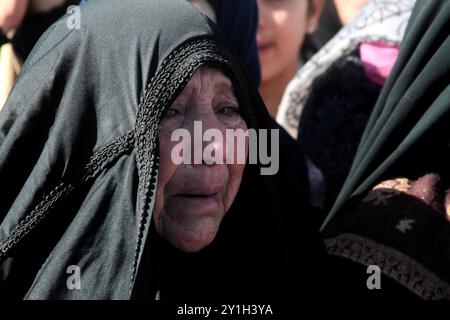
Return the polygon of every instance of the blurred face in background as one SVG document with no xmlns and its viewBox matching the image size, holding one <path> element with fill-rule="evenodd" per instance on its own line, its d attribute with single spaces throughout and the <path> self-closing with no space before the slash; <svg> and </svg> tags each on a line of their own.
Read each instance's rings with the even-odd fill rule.
<svg viewBox="0 0 450 320">
<path fill-rule="evenodd" d="M 340 19 L 343 26 L 347 25 L 347 24 L 353 20 L 356 16 L 368 2 L 368 0 L 334 0 L 335 7 Z"/>
<path fill-rule="evenodd" d="M 262 87 L 272 80 L 286 85 L 294 76 L 299 64 L 299 58 L 300 50 L 307 34 L 311 34 L 316 30 L 323 5 L 323 0 L 258 0 L 259 17 L 259 21 L 257 37 L 259 53 L 262 71 Z M 263 96 L 266 94 L 262 92 Z"/>
<path fill-rule="evenodd" d="M 66 0 L 29 0 L 30 4 L 31 10 L 37 12 L 46 12 L 56 7 L 64 4 Z"/>
<path fill-rule="evenodd" d="M 0 0 L 0 28 L 5 35 L 10 31 L 18 27 L 21 23 L 26 13 L 28 6 L 28 0 Z"/>
</svg>

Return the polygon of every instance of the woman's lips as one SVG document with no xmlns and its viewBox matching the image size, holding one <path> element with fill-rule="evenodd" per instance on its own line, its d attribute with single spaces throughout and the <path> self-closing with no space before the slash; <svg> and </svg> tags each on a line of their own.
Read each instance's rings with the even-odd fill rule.
<svg viewBox="0 0 450 320">
<path fill-rule="evenodd" d="M 264 42 L 260 42 L 262 43 L 258 43 L 258 48 L 260 56 L 262 56 L 266 54 L 273 46 L 273 44 Z"/>
<path fill-rule="evenodd" d="M 221 201 L 221 196 L 223 189 L 223 185 L 219 183 L 213 183 L 209 184 L 192 184 L 184 190 L 180 190 L 172 196 L 172 200 L 181 208 L 186 209 L 190 212 L 195 214 L 197 212 L 200 214 L 206 212 L 213 212 L 219 209 Z"/>
<path fill-rule="evenodd" d="M 201 183 L 189 182 L 189 184 L 187 185 L 182 189 L 175 193 L 175 195 L 186 196 L 188 197 L 203 196 L 203 197 L 216 195 L 217 194 L 221 192 L 223 188 L 223 184 L 218 182 L 214 182 L 208 183 L 207 184 Z"/>
<path fill-rule="evenodd" d="M 180 194 L 173 196 L 173 200 L 174 200 L 185 209 L 194 209 L 196 212 L 200 213 L 219 210 L 220 204 L 220 192 L 212 194 Z"/>
</svg>

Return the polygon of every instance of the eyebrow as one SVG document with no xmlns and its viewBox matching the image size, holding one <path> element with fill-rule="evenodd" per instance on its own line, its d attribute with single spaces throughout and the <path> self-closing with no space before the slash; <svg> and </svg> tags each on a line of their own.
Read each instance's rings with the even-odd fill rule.
<svg viewBox="0 0 450 320">
<path fill-rule="evenodd" d="M 214 89 L 217 92 L 225 91 L 229 91 L 235 95 L 236 97 L 237 98 L 234 86 L 229 82 L 224 82 L 226 81 L 215 84 Z"/>
</svg>

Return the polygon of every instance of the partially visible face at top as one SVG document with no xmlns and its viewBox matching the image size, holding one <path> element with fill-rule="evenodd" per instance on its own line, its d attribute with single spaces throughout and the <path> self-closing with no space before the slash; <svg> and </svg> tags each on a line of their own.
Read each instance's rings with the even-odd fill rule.
<svg viewBox="0 0 450 320">
<path fill-rule="evenodd" d="M 5 34 L 19 26 L 24 18 L 28 7 L 28 0 L 0 0 L 0 30 Z"/>
<path fill-rule="evenodd" d="M 262 69 L 262 82 L 269 81 L 274 78 L 278 77 L 280 73 L 296 70 L 299 63 L 299 54 L 306 35 L 315 31 L 320 16 L 322 0 L 315 0 L 311 2 L 307 0 L 258 0 L 259 18 L 259 23 L 257 37 L 259 52 L 259 56 Z M 320 7 L 320 11 L 315 9 Z"/>
<path fill-rule="evenodd" d="M 368 2 L 368 0 L 334 0 L 335 7 L 341 22 L 343 26 L 345 26 L 352 21 Z"/>
<path fill-rule="evenodd" d="M 238 192 L 244 170 L 245 164 L 228 164 L 224 159 L 223 164 L 203 162 L 199 164 L 177 164 L 173 160 L 172 153 L 179 140 L 173 141 L 172 134 L 177 129 L 186 129 L 192 138 L 192 150 L 195 137 L 194 130 L 194 121 L 201 121 L 203 133 L 209 129 L 218 129 L 225 138 L 227 129 L 247 129 L 246 124 L 240 113 L 240 107 L 230 79 L 219 70 L 207 67 L 200 67 L 194 75 L 160 123 L 159 128 L 160 163 L 156 201 L 153 217 L 157 232 L 174 246 L 185 252 L 196 252 L 213 242 L 223 218 L 231 206 Z M 212 147 L 215 153 L 226 156 L 227 152 L 236 152 L 237 150 L 226 150 L 226 141 L 214 140 L 200 144 L 201 148 Z M 246 158 L 248 150 L 244 150 Z"/>
</svg>

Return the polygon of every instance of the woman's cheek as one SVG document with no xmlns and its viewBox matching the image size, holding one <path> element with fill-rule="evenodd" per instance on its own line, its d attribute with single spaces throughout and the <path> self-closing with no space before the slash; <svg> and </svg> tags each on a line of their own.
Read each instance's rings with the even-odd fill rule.
<svg viewBox="0 0 450 320">
<path fill-rule="evenodd" d="M 229 177 L 227 189 L 224 202 L 225 213 L 229 210 L 239 190 L 245 168 L 245 164 L 232 164 L 228 165 Z"/>
<path fill-rule="evenodd" d="M 243 138 L 236 138 L 233 144 L 233 149 L 228 149 L 230 145 L 227 142 L 227 152 L 231 152 L 234 159 L 231 164 L 227 164 L 229 175 L 227 190 L 224 203 L 225 211 L 229 210 L 238 192 L 242 179 L 249 152 L 249 140 L 248 135 Z M 243 132 L 247 132 L 248 128 L 244 120 L 237 122 L 233 130 L 240 130 Z M 242 139 L 242 142 L 237 140 Z"/>
<path fill-rule="evenodd" d="M 159 148 L 160 158 L 159 163 L 158 182 L 156 195 L 155 206 L 153 213 L 154 218 L 157 225 L 164 207 L 165 191 L 167 185 L 171 178 L 174 174 L 177 167 L 174 163 L 171 158 L 171 153 L 174 146 L 176 142 L 172 142 L 170 135 L 165 132 L 160 131 L 159 136 Z"/>
</svg>

